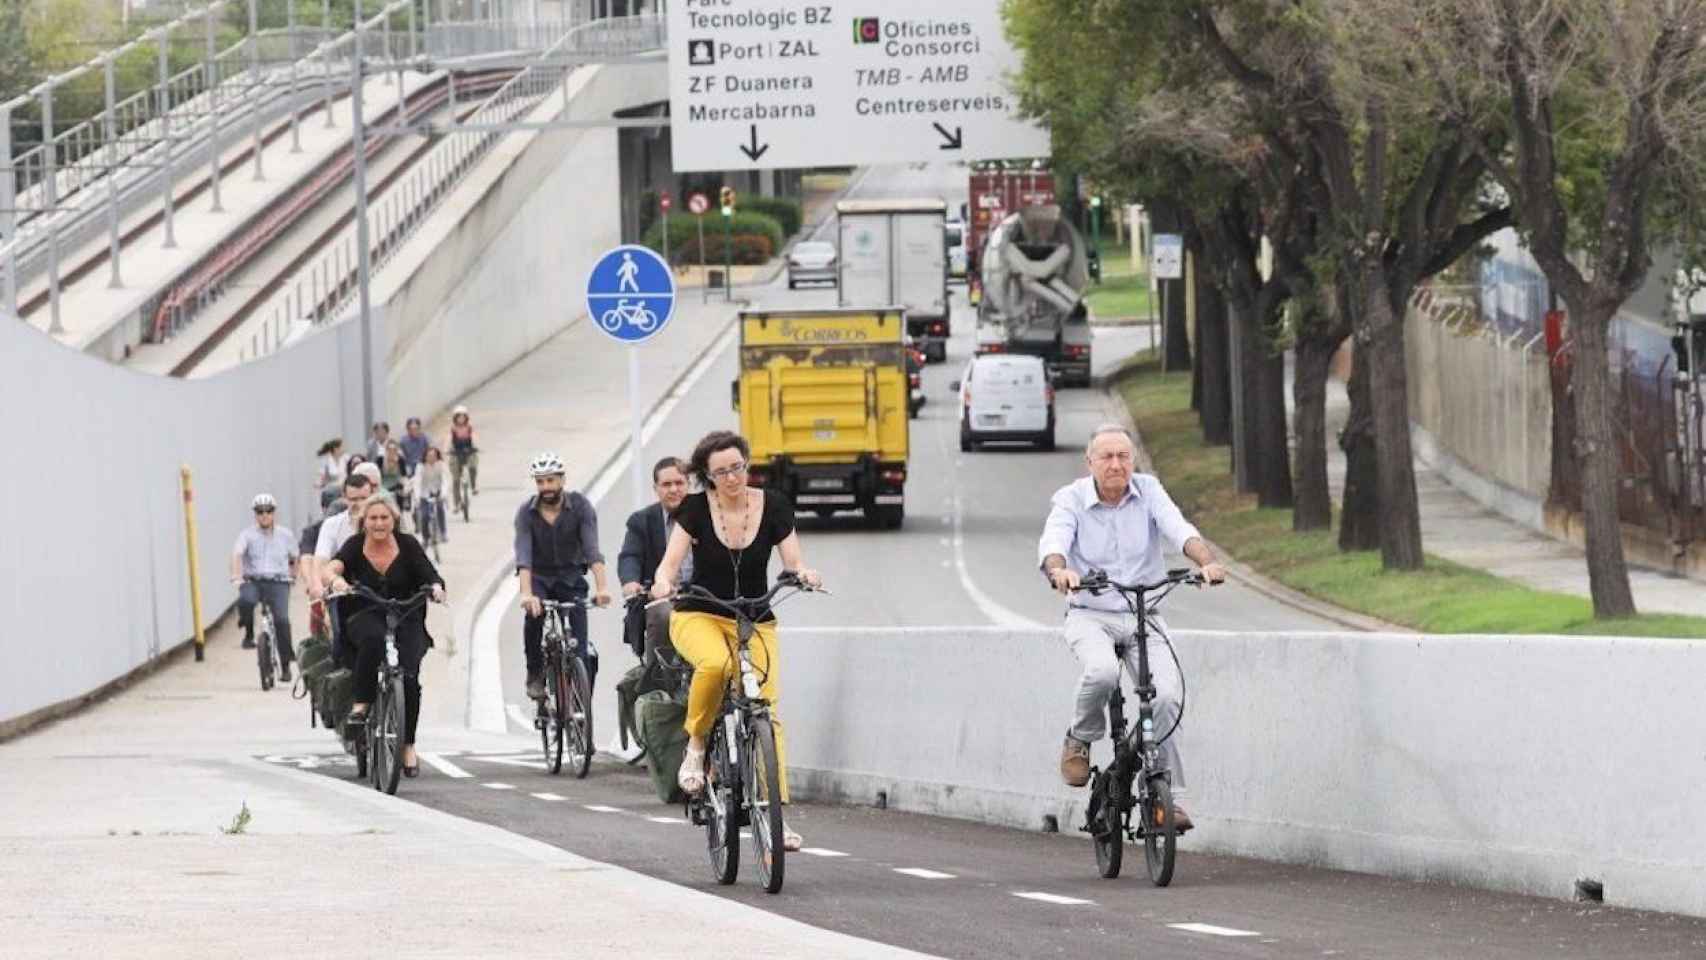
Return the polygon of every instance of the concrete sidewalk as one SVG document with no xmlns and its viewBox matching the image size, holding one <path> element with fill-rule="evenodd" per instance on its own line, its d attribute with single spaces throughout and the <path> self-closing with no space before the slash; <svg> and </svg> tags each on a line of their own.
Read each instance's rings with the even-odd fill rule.
<svg viewBox="0 0 1706 960">
<path fill-rule="evenodd" d="M 1439 557 L 1540 589 L 1589 598 L 1590 592 L 1584 551 L 1574 545 L 1547 536 L 1487 508 L 1454 485 L 1418 454 L 1415 464 L 1424 548 Z M 1637 609 L 1644 613 L 1673 613 L 1706 616 L 1706 588 L 1697 581 L 1649 569 L 1630 566 L 1630 581 Z M 1349 402 L 1344 382 L 1330 377 L 1327 396 L 1328 466 L 1330 488 L 1336 500 L 1342 497 L 1346 467 L 1344 454 L 1334 439 L 1348 418 Z M 1288 416 L 1293 414 L 1289 356 L 1286 393 Z"/>
</svg>

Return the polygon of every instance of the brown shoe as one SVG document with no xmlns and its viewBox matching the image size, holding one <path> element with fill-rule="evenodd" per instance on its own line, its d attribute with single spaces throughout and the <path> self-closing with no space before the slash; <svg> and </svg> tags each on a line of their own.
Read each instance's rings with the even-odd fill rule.
<svg viewBox="0 0 1706 960">
<path fill-rule="evenodd" d="M 1190 830 L 1194 827 L 1193 821 L 1183 808 L 1175 804 L 1174 811 L 1174 819 L 1175 835 L 1182 835 Z"/>
<path fill-rule="evenodd" d="M 1061 757 L 1060 768 L 1064 782 L 1071 787 L 1082 787 L 1089 781 L 1089 760 L 1090 748 L 1088 744 L 1068 735 L 1065 740 Z"/>
</svg>

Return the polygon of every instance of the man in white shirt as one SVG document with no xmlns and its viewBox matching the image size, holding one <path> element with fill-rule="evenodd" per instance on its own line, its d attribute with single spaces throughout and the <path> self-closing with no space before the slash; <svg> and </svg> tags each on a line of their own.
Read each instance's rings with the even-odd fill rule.
<svg viewBox="0 0 1706 960">
<path fill-rule="evenodd" d="M 1039 564 L 1053 587 L 1069 600 L 1065 629 L 1066 641 L 1084 669 L 1077 687 L 1075 718 L 1062 750 L 1061 773 L 1068 786 L 1083 786 L 1089 779 L 1089 745 L 1106 734 L 1106 705 L 1121 676 L 1113 645 L 1135 633 L 1136 621 L 1121 595 L 1074 593 L 1084 573 L 1099 568 L 1117 583 L 1154 583 L 1167 573 L 1161 549 L 1163 539 L 1196 563 L 1209 583 L 1221 583 L 1226 573 L 1198 532 L 1182 515 L 1156 476 L 1135 473 L 1135 443 L 1127 429 L 1110 423 L 1094 430 L 1085 455 L 1091 474 L 1055 492 L 1039 544 Z M 1162 735 L 1178 721 L 1182 685 L 1175 662 L 1151 650 L 1150 667 L 1156 692 L 1154 719 Z M 1175 797 L 1185 791 L 1176 738 L 1169 738 L 1161 748 L 1173 777 Z M 1190 818 L 1176 807 L 1175 824 L 1180 833 L 1190 828 Z M 1128 667 L 1136 674 L 1136 647 L 1128 652 Z"/>
<path fill-rule="evenodd" d="M 276 632 L 275 642 L 281 670 L 279 679 L 288 682 L 294 656 L 288 612 L 290 586 L 294 581 L 297 568 L 298 550 L 293 533 L 276 522 L 276 502 L 271 495 L 262 492 L 251 501 L 256 523 L 242 530 L 235 542 L 231 563 L 231 582 L 239 587 L 238 618 L 245 635 L 242 645 L 246 650 L 254 648 L 254 608 L 264 602 L 272 615 Z"/>
<path fill-rule="evenodd" d="M 326 518 L 321 526 L 313 555 L 308 560 L 307 590 L 311 599 L 318 600 L 324 596 L 326 587 L 325 568 L 345 542 L 358 531 L 361 512 L 367 499 L 376 489 L 364 474 L 357 472 L 348 477 L 343 488 L 343 497 L 348 505 L 346 511 Z"/>
</svg>

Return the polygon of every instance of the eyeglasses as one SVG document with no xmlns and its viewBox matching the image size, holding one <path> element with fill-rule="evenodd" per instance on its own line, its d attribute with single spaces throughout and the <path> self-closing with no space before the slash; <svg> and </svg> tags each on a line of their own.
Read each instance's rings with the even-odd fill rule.
<svg viewBox="0 0 1706 960">
<path fill-rule="evenodd" d="M 254 511 L 257 515 L 264 514 L 270 514 L 274 513 L 274 508 L 258 508 Z"/>
<path fill-rule="evenodd" d="M 748 465 L 745 463 L 739 463 L 729 466 L 709 471 L 710 477 L 715 480 L 719 480 L 747 473 Z"/>
</svg>

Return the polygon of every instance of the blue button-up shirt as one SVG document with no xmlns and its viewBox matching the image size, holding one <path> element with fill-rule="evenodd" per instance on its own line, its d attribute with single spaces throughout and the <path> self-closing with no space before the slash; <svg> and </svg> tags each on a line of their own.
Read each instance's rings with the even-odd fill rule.
<svg viewBox="0 0 1706 960">
<path fill-rule="evenodd" d="M 1163 540 L 1174 550 L 1182 550 L 1185 543 L 1201 534 L 1186 519 L 1155 476 L 1135 473 L 1120 504 L 1111 506 L 1100 500 L 1093 477 L 1084 477 L 1059 489 L 1052 497 L 1051 509 L 1038 544 L 1039 567 L 1050 554 L 1065 556 L 1068 566 L 1082 575 L 1094 568 L 1105 570 L 1111 580 L 1122 583 L 1153 583 L 1165 577 L 1166 568 L 1161 548 Z M 1115 593 L 1075 593 L 1070 601 L 1073 606 L 1120 612 L 1128 610 L 1125 600 Z"/>
<path fill-rule="evenodd" d="M 258 525 L 251 525 L 239 534 L 234 547 L 234 555 L 241 557 L 243 576 L 267 579 L 291 579 L 290 564 L 298 558 L 298 549 L 295 538 L 285 526 L 275 524 L 270 532 L 263 532 Z"/>
</svg>

